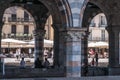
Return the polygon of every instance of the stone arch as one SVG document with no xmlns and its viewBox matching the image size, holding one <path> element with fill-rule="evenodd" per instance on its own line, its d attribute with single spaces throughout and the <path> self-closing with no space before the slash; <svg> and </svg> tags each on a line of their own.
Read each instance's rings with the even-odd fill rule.
<svg viewBox="0 0 120 80">
<path fill-rule="evenodd" d="M 59 36 L 63 33 L 60 33 L 65 30 L 65 29 L 70 27 L 73 26 L 72 21 L 70 8 L 68 3 L 67 0 L 61 1 L 63 0 L 39 0 L 42 4 L 43 6 L 41 7 L 45 9 L 45 12 L 41 13 L 40 14 L 40 9 L 38 8 L 40 8 L 39 4 L 34 4 L 18 3 L 11 3 L 15 0 L 10 0 L 6 2 L 6 0 L 1 3 L 7 5 L 7 6 L 3 7 L 3 11 L 7 8 L 14 6 L 18 6 L 21 7 L 27 11 L 31 14 L 35 21 L 36 27 L 36 31 L 35 36 L 38 35 L 36 43 L 38 43 L 37 47 L 38 48 L 40 47 L 39 44 L 43 45 L 43 38 L 45 32 L 44 27 L 46 21 L 49 15 L 51 14 L 53 18 L 53 25 L 52 25 L 55 31 L 55 35 L 56 34 L 54 37 L 56 50 L 58 50 L 56 54 L 58 54 L 55 56 L 59 56 L 56 58 L 58 58 L 56 62 L 58 67 L 59 63 L 60 63 L 60 68 L 62 65 L 62 67 L 61 71 L 65 72 L 65 70 L 64 66 L 66 66 L 66 62 L 65 49 L 65 45 L 64 43 L 66 42 L 60 42 L 60 39 L 65 40 L 63 39 L 64 35 L 63 36 Z M 38 50 L 35 52 L 39 51 L 37 52 L 41 53 L 42 49 Z M 60 49 L 63 52 L 59 52 Z M 40 39 L 42 40 L 39 42 L 38 42 L 39 40 Z M 60 59 L 61 56 L 62 56 L 64 57 Z M 65 74 L 61 74 L 64 76 L 65 76 Z M 43 37 L 41 38 L 39 37 Z M 44 34 L 41 34 L 42 33 Z"/>
<path fill-rule="evenodd" d="M 72 26 L 72 25 L 71 21 L 72 23 L 71 13 L 69 5 L 67 1 L 63 1 L 59 0 L 60 1 L 56 1 L 52 0 L 54 1 L 48 1 L 50 0 L 46 1 L 38 0 L 40 3 L 44 5 L 45 8 L 49 10 L 49 12 L 45 14 L 44 18 L 46 21 L 46 19 L 50 14 L 53 15 L 53 21 L 54 23 L 52 24 L 63 24 L 61 25 L 63 28 Z M 20 6 L 24 8 L 30 12 L 34 18 L 35 20 L 37 16 L 33 16 L 37 14 L 35 12 L 34 14 L 35 8 L 33 8 L 30 6 L 28 7 L 29 4 L 25 3 L 21 3 L 21 4 L 17 2 L 16 4 L 15 1 L 17 0 L 8 0 L 10 1 L 5 2 L 7 1 L 3 1 L 3 3 L 7 4 L 6 7 L 9 7 L 13 5 L 13 6 L 17 5 L 15 6 Z M 40 4 L 30 4 L 33 5 L 37 5 L 39 7 L 38 5 Z M 38 21 L 37 19 L 36 21 Z M 13 2 L 15 3 L 12 3 Z M 39 22 L 38 23 L 39 25 Z"/>
<path fill-rule="evenodd" d="M 104 6 L 99 2 L 92 0 L 94 1 L 90 0 L 86 0 L 84 3 L 81 14 L 82 16 L 82 21 L 81 25 L 82 23 L 82 28 L 85 28 L 86 32 L 85 30 L 85 35 L 83 41 L 82 39 L 83 44 L 82 42 L 83 52 L 82 50 L 83 54 L 82 52 L 83 57 L 82 62 L 83 63 L 86 65 L 82 67 L 86 67 L 87 64 L 88 66 L 88 56 L 87 58 L 88 54 L 87 56 L 88 52 L 88 47 L 87 49 L 88 42 L 89 30 L 89 26 L 91 21 L 96 15 L 100 13 L 104 13 L 107 19 L 108 19 L 107 14 L 108 16 L 107 12 L 107 8 L 103 8 L 102 6 Z M 83 71 L 86 69 L 84 68 L 83 68 Z M 84 71 L 83 73 L 84 77 L 85 75 L 84 76 Z"/>
<path fill-rule="evenodd" d="M 118 11 L 120 8 L 118 5 L 120 4 L 116 1 L 107 1 L 101 0 L 97 1 L 93 0 L 88 0 L 88 3 L 86 6 L 86 9 L 85 7 L 84 11 L 82 26 L 83 28 L 86 27 L 88 32 L 89 23 L 93 17 L 97 14 L 102 12 L 103 13 L 105 14 L 107 20 L 107 24 L 108 24 L 106 27 L 107 30 L 109 35 L 109 65 L 108 69 L 109 68 L 108 72 L 110 72 L 107 74 L 112 75 L 120 74 L 120 72 L 117 72 L 120 70 L 120 66 L 119 63 L 120 65 L 120 60 L 119 55 L 120 54 L 119 51 L 120 53 L 119 49 L 120 45 L 119 44 L 119 38 L 120 40 L 119 35 L 120 35 L 119 31 L 120 33 L 119 25 L 120 27 L 119 19 L 120 19 L 119 15 L 119 11 Z M 90 5 L 88 5 L 89 3 L 94 5 L 93 6 L 93 7 L 95 6 L 99 8 L 95 11 L 95 10 L 90 14 L 86 15 L 88 14 L 84 12 L 87 11 L 87 7 Z M 85 46 L 87 43 L 82 44 Z M 114 67 L 117 66 L 117 69 Z M 105 5 L 106 4 L 108 5 Z M 93 13 L 95 14 L 92 14 Z M 89 17 L 90 16 L 92 17 Z M 87 23 L 84 23 L 85 22 Z"/>
</svg>

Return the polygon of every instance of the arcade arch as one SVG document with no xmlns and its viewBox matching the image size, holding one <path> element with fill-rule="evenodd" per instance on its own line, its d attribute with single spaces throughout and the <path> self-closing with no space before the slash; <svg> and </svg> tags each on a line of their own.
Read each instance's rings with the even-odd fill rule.
<svg viewBox="0 0 120 80">
<path fill-rule="evenodd" d="M 99 6 L 94 3 L 95 2 L 89 1 L 88 1 L 85 7 L 82 21 L 82 27 L 85 28 L 86 28 L 86 30 L 83 40 L 83 44 L 82 44 L 84 51 L 83 49 L 82 55 L 85 57 L 82 58 L 82 62 L 80 63 L 84 64 L 83 67 L 84 67 L 83 70 L 83 75 L 86 76 L 84 72 L 84 71 L 88 70 L 85 68 L 89 68 L 86 66 L 89 65 L 88 61 L 89 63 L 88 58 L 88 42 L 89 38 L 88 40 L 90 33 L 91 35 L 90 31 L 89 27 L 90 29 L 90 25 L 94 17 L 101 13 L 105 13 L 103 9 L 102 9 L 100 5 Z M 95 26 L 96 25 L 92 26 L 95 27 Z M 109 21 L 108 22 L 109 24 Z"/>
<path fill-rule="evenodd" d="M 47 19 L 50 14 L 51 14 L 53 21 L 52 28 L 53 26 L 54 32 L 54 66 L 57 66 L 63 68 L 61 69 L 64 73 L 65 71 L 66 61 L 66 57 L 64 53 L 65 53 L 65 46 L 64 41 L 66 41 L 62 38 L 65 36 L 61 36 L 59 35 L 63 35 L 64 32 L 67 27 L 71 27 L 71 22 L 69 25 L 69 21 L 70 23 L 68 16 L 69 18 L 68 13 L 70 14 L 69 9 L 64 6 L 68 6 L 67 3 L 63 5 L 63 2 L 59 1 L 54 1 L 56 2 L 52 1 L 50 2 L 45 1 L 45 2 L 40 1 L 39 4 L 39 5 L 35 3 L 31 4 L 23 4 L 25 3 L 20 4 L 15 1 L 16 2 L 11 2 L 14 0 L 11 0 L 6 3 L 7 4 L 9 5 L 2 8 L 3 11 L 8 8 L 11 7 L 16 6 L 20 7 L 24 9 L 32 15 L 30 16 L 33 16 L 35 23 L 35 28 L 34 32 L 35 40 L 35 51 L 36 57 L 38 57 L 42 59 L 43 55 L 43 40 L 45 35 L 45 31 L 44 27 Z M 2 11 L 1 14 L 3 13 Z M 61 57 L 62 55 L 62 59 Z M 63 75 L 64 77 L 64 74 Z"/>
<path fill-rule="evenodd" d="M 109 40 L 108 36 L 108 32 L 106 30 L 107 23 L 105 15 L 102 13 L 97 14 L 93 19 L 92 19 L 90 24 L 89 27 L 89 31 L 90 33 L 88 39 L 88 52 L 89 58 L 94 58 L 96 57 L 92 55 L 96 55 L 93 53 L 98 53 L 98 59 L 105 59 L 105 61 L 106 65 L 100 65 L 100 67 L 107 67 L 108 65 L 108 61 L 107 63 L 109 56 L 108 57 L 109 54 L 108 49 L 109 51 L 108 45 L 109 47 L 108 43 L 109 45 L 108 40 L 109 42 L 108 38 Z M 89 65 L 90 61 L 90 59 L 88 62 Z M 96 65 L 99 66 L 99 65 L 100 64 Z M 92 44 L 93 42 L 93 46 Z"/>
</svg>

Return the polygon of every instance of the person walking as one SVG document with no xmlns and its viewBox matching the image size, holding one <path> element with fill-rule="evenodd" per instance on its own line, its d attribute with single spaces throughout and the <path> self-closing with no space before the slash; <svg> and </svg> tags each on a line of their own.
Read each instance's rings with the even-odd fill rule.
<svg viewBox="0 0 120 80">
<path fill-rule="evenodd" d="M 95 62 L 94 58 L 92 58 L 91 65 L 92 66 L 94 66 Z"/>
<path fill-rule="evenodd" d="M 98 53 L 96 52 L 95 54 L 95 58 L 96 66 L 98 66 Z"/>
<path fill-rule="evenodd" d="M 25 62 L 23 57 L 20 62 L 20 68 L 24 69 L 25 67 Z"/>
<path fill-rule="evenodd" d="M 35 61 L 35 68 L 43 68 L 43 64 L 42 66 L 43 61 L 39 59 L 41 58 L 38 57 Z"/>
<path fill-rule="evenodd" d="M 45 68 L 49 68 L 50 67 L 50 63 L 46 57 L 45 60 L 43 64 L 43 65 Z"/>
</svg>

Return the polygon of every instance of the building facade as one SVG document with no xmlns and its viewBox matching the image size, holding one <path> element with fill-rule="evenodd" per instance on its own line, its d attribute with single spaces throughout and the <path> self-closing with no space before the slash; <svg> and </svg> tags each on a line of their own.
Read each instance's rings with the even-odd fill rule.
<svg viewBox="0 0 120 80">
<path fill-rule="evenodd" d="M 12 38 L 20 40 L 29 41 L 33 39 L 34 37 L 33 31 L 34 31 L 36 25 L 35 24 L 34 20 L 30 14 L 26 11 L 23 9 L 19 7 L 11 7 L 7 9 L 6 9 L 4 13 L 3 19 L 4 23 L 2 31 L 2 38 Z M 50 16 L 46 22 L 45 29 L 46 30 L 45 39 L 52 40 L 53 40 L 53 30 L 51 26 L 52 22 L 52 17 Z"/>
<path fill-rule="evenodd" d="M 93 18 L 89 27 L 89 32 L 90 32 L 89 36 L 88 41 L 97 42 L 99 41 L 108 42 L 109 37 L 108 39 L 108 33 L 106 29 L 107 25 L 107 23 L 105 15 L 102 13 L 101 13 L 97 15 Z"/>
</svg>

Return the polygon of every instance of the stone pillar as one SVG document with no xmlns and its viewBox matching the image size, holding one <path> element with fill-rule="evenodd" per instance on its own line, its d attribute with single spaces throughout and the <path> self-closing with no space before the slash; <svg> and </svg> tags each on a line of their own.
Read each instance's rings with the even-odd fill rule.
<svg viewBox="0 0 120 80">
<path fill-rule="evenodd" d="M 58 31 L 54 31 L 54 54 L 53 58 L 54 60 L 54 66 L 57 67 L 58 66 L 59 67 L 60 66 L 59 61 L 60 56 L 58 55 L 60 54 L 59 51 L 59 32 Z"/>
<path fill-rule="evenodd" d="M 2 21 L 0 24 L 0 41 L 2 38 L 1 33 L 2 35 L 2 28 L 4 24 Z M 1 49 L 1 40 L 0 42 L 0 49 Z M 1 54 L 1 50 L 0 50 L 0 54 Z M 1 58 L 0 61 L 1 63 Z"/>
<path fill-rule="evenodd" d="M 2 60 L 2 58 L 0 58 L 0 74 L 1 72 L 4 76 L 4 66 L 3 68 L 4 64 Z M 0 40 L 2 39 L 2 35 L 1 37 L 2 32 L 2 28 L 4 24 L 4 23 L 1 22 L 0 25 Z M 2 54 L 1 51 L 1 40 L 0 43 L 0 54 Z"/>
<path fill-rule="evenodd" d="M 106 28 L 109 34 L 109 75 L 120 75 L 120 25 L 110 25 Z"/>
<path fill-rule="evenodd" d="M 87 32 L 86 30 L 82 36 L 82 46 L 81 44 L 82 48 L 81 46 L 82 51 L 81 54 L 81 59 L 82 69 L 81 73 L 82 71 L 82 76 L 87 76 L 88 70 L 88 36 L 89 34 L 88 29 Z"/>
<path fill-rule="evenodd" d="M 64 49 L 65 53 L 64 54 L 66 58 L 66 60 L 64 61 L 66 65 L 66 76 L 69 77 L 81 77 L 81 51 L 82 53 L 81 47 L 81 43 L 82 45 L 81 41 L 84 30 L 83 29 L 75 28 L 69 28 L 71 29 L 67 29 L 67 30 L 59 33 L 63 34 L 65 40 L 64 45 L 65 43 L 65 48 Z"/>
<path fill-rule="evenodd" d="M 35 51 L 34 49 L 35 53 L 35 61 L 37 57 L 38 58 L 42 60 L 43 60 L 44 48 L 44 40 L 45 30 L 36 30 L 38 29 L 34 30 L 35 42 Z"/>
<path fill-rule="evenodd" d="M 53 56 L 54 54 L 53 58 L 54 62 L 53 60 L 54 63 L 52 64 L 56 67 L 59 67 L 60 65 L 59 60 L 60 58 L 59 53 L 60 55 L 59 50 L 59 44 L 60 46 L 59 42 L 60 38 L 59 40 L 59 32 L 58 27 L 62 26 L 59 24 L 54 24 L 52 25 L 54 29 L 54 43 L 53 50 L 54 48 L 54 52 Z"/>
</svg>

